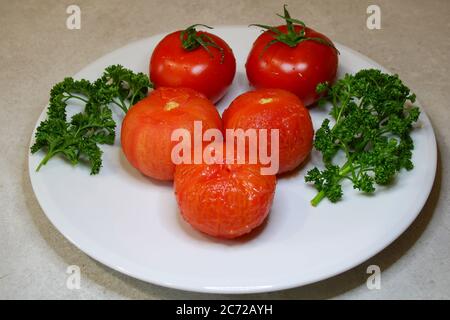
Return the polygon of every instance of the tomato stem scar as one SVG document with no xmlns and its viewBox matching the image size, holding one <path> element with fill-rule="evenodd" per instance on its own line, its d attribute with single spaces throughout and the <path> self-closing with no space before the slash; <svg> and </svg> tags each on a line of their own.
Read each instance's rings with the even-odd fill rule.
<svg viewBox="0 0 450 320">
<path fill-rule="evenodd" d="M 260 104 L 265 104 L 273 102 L 273 98 L 261 98 L 259 101 Z"/>
<path fill-rule="evenodd" d="M 170 101 L 169 103 L 168 101 L 164 107 L 165 112 L 166 111 L 169 111 L 178 107 L 179 107 L 179 103 L 178 103 L 174 101 Z"/>
</svg>

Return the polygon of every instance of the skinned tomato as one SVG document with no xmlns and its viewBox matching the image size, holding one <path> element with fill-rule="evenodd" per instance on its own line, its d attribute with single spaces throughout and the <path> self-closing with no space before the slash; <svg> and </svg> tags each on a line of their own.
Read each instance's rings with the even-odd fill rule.
<svg viewBox="0 0 450 320">
<path fill-rule="evenodd" d="M 250 129 L 267 129 L 269 133 L 271 129 L 279 129 L 279 149 L 273 151 L 278 152 L 279 164 L 278 174 L 293 170 L 303 162 L 311 152 L 314 132 L 310 115 L 308 110 L 297 96 L 285 90 L 279 89 L 260 89 L 247 92 L 237 97 L 223 113 L 223 124 L 224 130 L 231 129 L 243 129 L 244 131 Z M 267 149 L 271 151 L 271 140 L 267 139 Z"/>
<path fill-rule="evenodd" d="M 191 88 L 203 94 L 209 99 L 215 103 L 222 98 L 232 83 L 236 70 L 236 63 L 235 58 L 231 49 L 224 40 L 213 34 L 202 31 L 197 31 L 191 27 L 184 31 L 189 39 L 182 40 L 182 31 L 177 31 L 168 35 L 160 41 L 154 50 L 150 60 L 150 66 L 149 68 L 150 78 L 156 88 L 161 87 L 184 87 Z M 204 48 L 199 44 L 197 39 L 203 43 L 207 42 L 211 43 Z M 186 45 L 185 41 L 192 41 Z M 188 49 L 183 48 L 184 44 Z"/>
<path fill-rule="evenodd" d="M 191 89 L 185 88 L 166 88 L 162 87 L 153 91 L 145 98 L 130 108 L 123 121 L 121 131 L 121 139 L 122 149 L 128 161 L 133 166 L 145 175 L 160 180 L 173 180 L 175 165 L 172 159 L 172 151 L 177 142 L 170 139 L 175 129 L 185 129 L 189 131 L 192 145 L 194 140 L 194 121 L 202 121 L 202 132 L 211 128 L 222 130 L 221 120 L 216 108 L 208 99 L 201 94 Z"/>
<path fill-rule="evenodd" d="M 183 218 L 196 229 L 211 236 L 230 239 L 238 237 L 248 233 L 263 223 L 269 213 L 275 192 L 276 180 L 275 175 L 261 175 L 259 165 L 243 164 L 182 164 L 176 166 L 174 181 L 175 195 Z"/>
<path fill-rule="evenodd" d="M 259 36 L 254 43 L 246 61 L 246 71 L 249 82 L 254 88 L 278 88 L 287 90 L 297 95 L 306 106 L 310 106 L 321 97 L 316 93 L 316 86 L 322 82 L 333 82 L 336 76 L 338 65 L 338 53 L 331 41 L 324 35 L 301 25 L 288 24 L 275 27 L 281 34 L 282 42 L 275 39 L 280 36 L 270 29 Z M 285 40 L 288 34 L 292 35 L 292 40 Z M 294 38 L 304 32 L 303 37 Z M 286 9 L 285 14 L 289 17 Z"/>
</svg>

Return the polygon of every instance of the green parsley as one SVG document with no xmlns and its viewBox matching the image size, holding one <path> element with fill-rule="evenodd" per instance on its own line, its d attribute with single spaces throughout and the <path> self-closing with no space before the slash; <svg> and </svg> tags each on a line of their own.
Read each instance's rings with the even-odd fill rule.
<svg viewBox="0 0 450 320">
<path fill-rule="evenodd" d="M 114 65 L 106 68 L 102 76 L 93 83 L 86 80 L 75 80 L 71 78 L 67 78 L 53 87 L 50 93 L 50 99 L 47 111 L 47 119 L 41 122 L 35 133 L 35 142 L 31 148 L 33 154 L 43 149 L 47 152 L 37 168 L 37 171 L 52 158 L 57 155 L 61 155 L 75 166 L 82 160 L 86 160 L 90 163 L 91 174 L 97 174 L 102 166 L 102 152 L 98 145 L 103 144 L 113 145 L 115 138 L 115 132 L 116 124 L 113 119 L 111 106 L 116 104 L 125 114 L 129 107 L 144 98 L 152 85 L 146 75 L 142 73 L 135 73 L 119 65 Z M 66 111 L 69 100 L 80 100 L 84 105 L 84 111 L 76 114 L 68 121 Z"/>
<path fill-rule="evenodd" d="M 353 188 L 366 193 L 373 193 L 376 189 L 375 185 L 389 185 L 401 169 L 412 170 L 413 166 L 411 159 L 414 146 L 410 133 L 420 114 L 419 108 L 412 105 L 415 101 L 415 97 L 396 75 L 385 74 L 376 69 L 360 70 L 356 75 L 347 75 L 332 86 L 321 84 L 317 87 L 317 91 L 326 93 L 320 104 L 331 102 L 332 106 L 330 114 L 334 121 L 333 126 L 329 119 L 325 119 L 315 135 L 314 146 L 321 153 L 325 167 L 322 171 L 316 167 L 308 172 L 305 177 L 305 181 L 313 184 L 319 192 L 311 201 L 311 205 L 316 206 L 325 197 L 334 202 L 341 200 L 343 193 L 341 184 L 344 179 L 351 180 Z M 339 166 L 333 162 L 339 152 L 345 155 L 344 165 Z"/>
</svg>

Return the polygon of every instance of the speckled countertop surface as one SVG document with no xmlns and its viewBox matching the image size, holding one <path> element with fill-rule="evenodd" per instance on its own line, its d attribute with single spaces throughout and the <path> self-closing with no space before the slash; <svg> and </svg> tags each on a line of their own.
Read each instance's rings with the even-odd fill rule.
<svg viewBox="0 0 450 320">
<path fill-rule="evenodd" d="M 240 296 L 198 294 L 164 288 L 142 282 L 118 273 L 90 258 L 71 244 L 53 227 L 40 208 L 31 188 L 27 169 L 28 145 L 32 130 L 38 117 L 47 101 L 50 88 L 65 76 L 74 74 L 84 66 L 105 54 L 132 41 L 155 34 L 175 30 L 199 21 L 211 25 L 247 24 L 252 22 L 279 23 L 272 13 L 280 11 L 283 2 L 272 0 L 185 1 L 115 0 L 12 1 L 0 0 L 0 160 L 0 298 L 39 298 L 85 299 L 136 298 L 162 299 L 203 298 L 227 298 L 231 297 L 288 299 L 309 298 L 373 299 L 414 298 L 450 298 L 450 178 L 450 116 L 450 86 L 449 82 L 450 62 L 450 0 L 393 0 L 389 1 L 341 0 L 287 1 L 292 12 L 329 37 L 364 54 L 398 74 L 419 97 L 434 125 L 439 149 L 438 170 L 433 191 L 419 217 L 403 235 L 381 253 L 356 268 L 330 279 L 303 287 L 274 293 Z M 81 30 L 67 30 L 66 25 L 66 7 L 76 3 L 82 10 Z M 378 4 L 381 9 L 381 30 L 367 30 L 366 25 L 366 10 L 369 4 Z M 382 271 L 381 290 L 368 290 L 366 269 L 369 264 L 378 264 Z M 81 289 L 71 290 L 66 288 L 67 267 L 74 264 L 81 266 Z"/>
</svg>

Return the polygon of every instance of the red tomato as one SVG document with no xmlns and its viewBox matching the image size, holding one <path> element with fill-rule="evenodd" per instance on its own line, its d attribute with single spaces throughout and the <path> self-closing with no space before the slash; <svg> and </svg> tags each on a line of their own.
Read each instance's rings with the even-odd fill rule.
<svg viewBox="0 0 450 320">
<path fill-rule="evenodd" d="M 166 87 L 187 87 L 202 93 L 211 101 L 216 102 L 222 98 L 231 84 L 235 75 L 236 69 L 236 63 L 235 58 L 231 49 L 224 40 L 213 34 L 207 32 L 191 30 L 191 34 L 193 40 L 194 48 L 187 49 L 183 48 L 183 43 L 181 39 L 181 35 L 182 31 L 177 31 L 166 36 L 156 47 L 151 57 L 150 64 L 150 77 L 156 88 L 163 86 Z M 216 46 L 212 45 L 208 45 L 206 49 L 194 41 L 199 38 L 205 42 L 213 42 Z"/>
<path fill-rule="evenodd" d="M 238 237 L 248 233 L 255 228 L 261 225 L 269 213 L 275 193 L 276 179 L 275 175 L 261 175 L 259 165 L 243 164 L 183 164 L 175 166 L 174 185 L 176 197 L 183 218 L 196 229 L 212 236 L 229 239 Z"/>
<path fill-rule="evenodd" d="M 292 47 L 285 43 L 278 41 L 273 41 L 277 36 L 274 32 L 269 30 L 260 35 L 254 43 L 252 49 L 249 54 L 246 64 L 246 71 L 249 82 L 256 88 L 278 88 L 290 91 L 298 96 L 307 107 L 317 101 L 320 96 L 316 92 L 316 87 L 319 83 L 327 81 L 331 83 L 335 79 L 338 65 L 338 53 L 329 39 L 325 36 L 309 28 L 298 25 L 290 25 L 297 34 L 303 30 L 305 31 L 304 38 L 309 38 L 322 39 L 322 41 L 313 40 L 311 39 L 302 41 Z M 286 24 L 275 28 L 284 34 L 288 34 L 289 27 Z"/>
<path fill-rule="evenodd" d="M 153 91 L 145 98 L 130 108 L 122 122 L 121 137 L 122 150 L 130 164 L 149 177 L 160 180 L 173 180 L 175 166 L 171 157 L 172 148 L 178 143 L 171 140 L 171 136 L 174 130 L 181 128 L 188 130 L 193 138 L 194 126 L 194 121 L 201 121 L 204 131 L 210 128 L 222 129 L 221 119 L 217 110 L 213 104 L 201 94 L 191 89 L 185 88 L 166 88 L 162 87 Z"/>
<path fill-rule="evenodd" d="M 312 148 L 314 131 L 313 126 L 309 112 L 300 99 L 290 92 L 279 89 L 261 89 L 247 92 L 237 97 L 223 113 L 223 125 L 224 129 L 241 129 L 245 130 L 252 129 L 279 129 L 279 148 L 278 152 L 279 160 L 279 173 L 289 172 L 299 166 L 307 157 L 310 153 Z M 270 139 L 268 139 L 268 148 L 270 151 Z"/>
</svg>

